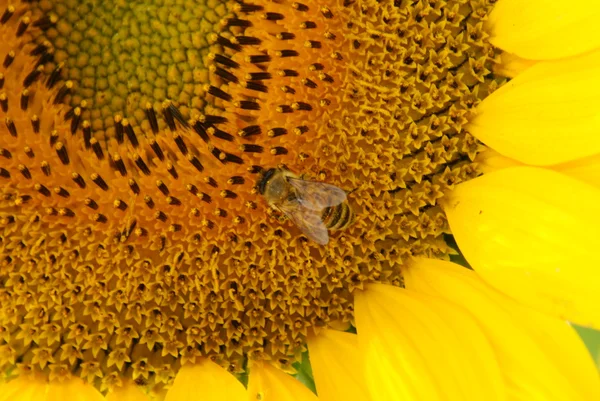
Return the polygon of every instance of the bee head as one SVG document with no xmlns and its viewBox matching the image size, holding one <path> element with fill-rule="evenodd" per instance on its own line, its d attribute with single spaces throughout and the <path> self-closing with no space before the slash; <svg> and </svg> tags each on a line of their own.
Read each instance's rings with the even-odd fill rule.
<svg viewBox="0 0 600 401">
<path fill-rule="evenodd" d="M 261 195 L 264 195 L 266 187 L 268 182 L 278 170 L 278 168 L 271 168 L 263 171 L 257 185 L 258 190 Z"/>
</svg>

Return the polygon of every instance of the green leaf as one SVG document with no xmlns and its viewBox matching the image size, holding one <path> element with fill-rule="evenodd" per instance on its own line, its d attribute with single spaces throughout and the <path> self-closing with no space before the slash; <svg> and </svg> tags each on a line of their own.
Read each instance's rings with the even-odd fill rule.
<svg viewBox="0 0 600 401">
<path fill-rule="evenodd" d="M 302 357 L 302 361 L 293 365 L 298 373 L 294 376 L 314 393 L 317 394 L 313 376 L 312 369 L 309 358 L 308 351 L 303 353 Z"/>
<path fill-rule="evenodd" d="M 600 369 L 600 331 L 589 328 L 578 326 L 573 324 L 573 326 L 582 339 L 599 369 Z"/>
</svg>

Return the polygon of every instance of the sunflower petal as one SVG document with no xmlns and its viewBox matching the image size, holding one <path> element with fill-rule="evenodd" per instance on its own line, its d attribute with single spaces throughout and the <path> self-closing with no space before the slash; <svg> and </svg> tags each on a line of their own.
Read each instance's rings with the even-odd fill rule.
<svg viewBox="0 0 600 401">
<path fill-rule="evenodd" d="M 374 284 L 355 296 L 355 313 L 360 349 L 364 359 L 365 374 L 372 399 L 379 401 L 406 400 L 426 400 L 430 401 L 451 399 L 470 400 L 502 400 L 506 398 L 503 389 L 503 380 L 492 349 L 478 326 L 468 313 L 438 298 L 408 290 L 397 288 L 387 285 Z"/>
<path fill-rule="evenodd" d="M 600 154 L 560 164 L 549 166 L 554 170 L 600 188 Z M 475 160 L 482 172 L 486 174 L 494 171 L 511 167 L 523 166 L 523 164 L 515 160 L 502 155 L 491 148 L 488 148 L 478 154 Z"/>
<path fill-rule="evenodd" d="M 49 382 L 51 383 L 46 384 L 45 397 L 40 400 L 49 401 L 62 401 L 66 400 L 75 401 L 104 401 L 104 397 L 91 385 L 78 378 L 72 378 L 72 379 L 59 383 Z"/>
<path fill-rule="evenodd" d="M 501 62 L 493 66 L 493 72 L 497 75 L 513 78 L 532 66 L 537 62 L 522 58 L 510 53 L 501 53 Z"/>
<path fill-rule="evenodd" d="M 248 398 L 246 392 L 242 384 L 231 374 L 216 364 L 208 360 L 204 360 L 198 364 L 191 366 L 185 366 L 180 369 L 171 388 L 166 395 L 165 401 L 185 401 L 199 399 L 206 401 L 244 401 Z"/>
<path fill-rule="evenodd" d="M 449 203 L 445 208 L 451 230 L 461 250 L 470 264 L 488 282 L 527 305 L 582 325 L 600 327 L 600 276 L 597 271 L 600 261 L 600 255 L 597 249 L 600 236 L 600 190 L 577 180 L 551 170 L 531 167 L 514 167 L 497 171 L 458 185 L 452 193 Z"/>
<path fill-rule="evenodd" d="M 553 169 L 562 173 L 578 179 L 594 186 L 600 188 L 600 154 L 598 154 L 593 156 L 558 165 L 552 167 Z"/>
<path fill-rule="evenodd" d="M 486 98 L 476 109 L 477 113 L 468 126 L 469 131 L 487 145 L 504 155 L 528 164 L 539 165 L 552 165 L 593 155 L 600 153 L 600 107 L 600 50 L 580 57 L 554 62 L 542 62 L 535 64 Z"/>
<path fill-rule="evenodd" d="M 358 351 L 358 340 L 356 335 L 333 330 L 325 330 L 316 336 L 309 338 L 308 343 L 310 360 L 320 401 L 354 400 L 359 401 L 369 401 L 365 382 L 360 369 L 356 368 L 362 364 L 361 357 Z"/>
<path fill-rule="evenodd" d="M 317 396 L 300 382 L 291 376 L 267 363 L 255 363 L 250 369 L 248 388 L 248 396 L 250 400 L 265 401 L 318 401 Z"/>
<path fill-rule="evenodd" d="M 79 401 L 104 401 L 103 396 L 95 388 L 78 378 L 74 378 L 61 382 L 48 382 L 45 377 L 32 375 L 19 377 L 7 383 L 0 385 L 0 401 L 62 401 L 66 400 Z"/>
<path fill-rule="evenodd" d="M 475 162 L 476 162 L 483 173 L 486 174 L 494 171 L 512 167 L 522 166 L 523 164 L 515 160 L 502 155 L 491 148 L 487 148 L 476 156 Z"/>
<path fill-rule="evenodd" d="M 110 392 L 106 398 L 106 401 L 140 401 L 151 400 L 141 389 L 141 388 L 133 383 L 128 383 L 120 388 L 114 390 Z"/>
<path fill-rule="evenodd" d="M 36 401 L 43 397 L 46 387 L 45 380 L 32 377 L 20 377 L 7 383 L 0 384 L 0 401 Z"/>
<path fill-rule="evenodd" d="M 569 57 L 584 53 L 594 49 L 600 48 L 600 37 L 598 30 L 597 22 L 600 17 L 600 3 L 595 0 L 574 0 L 567 2 L 560 0 L 501 0 L 495 6 L 489 17 L 489 24 L 490 40 L 495 46 L 524 58 L 535 60 L 542 60 Z"/>
<path fill-rule="evenodd" d="M 511 399 L 555 401 L 572 400 L 600 400 L 600 378 L 591 358 L 583 343 L 574 330 L 567 323 L 522 306 L 486 284 L 475 273 L 452 263 L 436 260 L 422 259 L 405 270 L 404 275 L 406 287 L 416 291 L 449 299 L 468 310 L 476 318 L 494 347 L 503 373 L 510 388 Z"/>
</svg>

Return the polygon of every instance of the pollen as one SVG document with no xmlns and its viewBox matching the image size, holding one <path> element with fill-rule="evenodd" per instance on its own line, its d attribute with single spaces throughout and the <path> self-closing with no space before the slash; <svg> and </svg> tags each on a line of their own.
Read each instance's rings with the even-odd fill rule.
<svg viewBox="0 0 600 401">
<path fill-rule="evenodd" d="M 353 294 L 366 283 L 381 282 L 403 286 L 401 267 L 411 257 L 448 258 L 453 251 L 443 239 L 450 231 L 441 204 L 456 184 L 482 174 L 474 159 L 484 147 L 464 129 L 479 101 L 504 82 L 492 75 L 499 58 L 482 27 L 494 0 L 264 2 L 170 1 L 120 2 L 45 0 L 0 5 L 0 189 L 0 372 L 14 372 L 15 365 L 56 377 L 58 371 L 77 375 L 104 391 L 128 378 L 162 396 L 181 366 L 207 356 L 237 374 L 243 372 L 249 360 L 267 360 L 287 371 L 301 357 L 307 336 L 326 327 L 349 327 L 353 322 Z M 256 188 L 265 170 L 282 165 L 308 180 L 325 182 L 346 190 L 355 223 L 331 233 L 328 246 L 317 245 L 283 215 L 270 207 Z"/>
</svg>

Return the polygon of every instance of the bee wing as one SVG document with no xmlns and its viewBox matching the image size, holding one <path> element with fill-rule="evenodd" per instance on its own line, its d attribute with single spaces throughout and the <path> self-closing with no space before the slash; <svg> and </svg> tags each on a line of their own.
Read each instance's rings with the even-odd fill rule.
<svg viewBox="0 0 600 401">
<path fill-rule="evenodd" d="M 307 237 L 321 245 L 325 245 L 329 242 L 329 238 L 327 229 L 321 218 L 320 212 L 307 208 L 300 202 L 292 204 L 281 205 L 277 208 L 292 221 Z"/>
<path fill-rule="evenodd" d="M 327 207 L 338 205 L 346 200 L 346 195 L 345 191 L 338 187 L 329 184 L 313 181 L 302 180 L 298 178 L 288 177 L 288 181 L 292 187 L 296 189 L 298 194 L 298 200 L 302 205 L 311 210 L 320 211 Z"/>
</svg>

